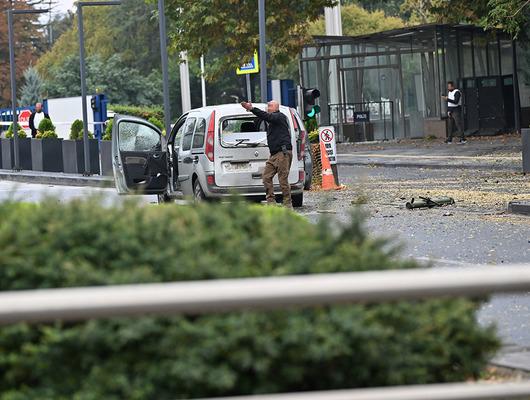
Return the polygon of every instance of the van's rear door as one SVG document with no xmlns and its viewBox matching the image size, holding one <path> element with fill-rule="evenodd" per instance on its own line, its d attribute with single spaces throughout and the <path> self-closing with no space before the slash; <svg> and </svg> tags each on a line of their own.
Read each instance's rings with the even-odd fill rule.
<svg viewBox="0 0 530 400">
<path fill-rule="evenodd" d="M 265 122 L 250 114 L 220 117 L 218 135 L 216 142 L 215 157 L 215 176 L 216 186 L 225 187 L 262 186 L 262 177 L 266 162 L 270 155 L 267 143 Z M 293 184 L 298 181 L 298 172 L 292 168 L 289 175 L 289 183 Z M 274 181 L 278 183 L 276 176 Z"/>
</svg>

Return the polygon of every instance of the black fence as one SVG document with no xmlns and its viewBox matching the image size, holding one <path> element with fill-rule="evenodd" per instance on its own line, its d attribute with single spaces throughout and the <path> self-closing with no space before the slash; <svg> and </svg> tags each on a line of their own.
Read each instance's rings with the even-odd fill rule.
<svg viewBox="0 0 530 400">
<path fill-rule="evenodd" d="M 341 142 L 357 142 L 395 139 L 394 101 L 373 101 L 369 102 L 328 104 L 330 123 L 338 128 L 339 134 L 339 138 Z"/>
</svg>

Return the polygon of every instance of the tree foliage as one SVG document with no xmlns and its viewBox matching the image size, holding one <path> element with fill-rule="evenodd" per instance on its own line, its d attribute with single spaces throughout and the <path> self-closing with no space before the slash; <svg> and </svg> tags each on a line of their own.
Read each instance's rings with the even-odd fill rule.
<svg viewBox="0 0 530 400">
<path fill-rule="evenodd" d="M 32 105 L 43 100 L 42 96 L 44 88 L 44 83 L 39 74 L 37 70 L 33 66 L 29 66 L 24 73 L 24 84 L 21 89 L 20 94 L 20 104 L 24 106 Z"/>
<path fill-rule="evenodd" d="M 146 77 L 141 75 L 136 69 L 128 67 L 121 59 L 119 55 L 114 55 L 105 61 L 100 56 L 91 56 L 86 59 L 87 80 L 86 78 L 88 93 L 105 93 L 110 101 L 118 103 L 144 105 L 161 102 L 161 82 L 159 74 L 154 72 Z M 80 94 L 80 68 L 78 56 L 69 56 L 62 64 L 55 67 L 50 71 L 50 78 L 46 81 L 45 90 L 48 97 L 66 97 Z"/>
<path fill-rule="evenodd" d="M 17 15 L 14 19 L 14 35 L 16 43 L 16 75 L 18 88 L 21 85 L 24 71 L 33 63 L 34 64 L 41 53 L 43 48 L 43 33 L 38 23 L 36 15 Z M 7 17 L 5 11 L 11 8 L 16 9 L 30 9 L 39 3 L 37 2 L 31 3 L 21 0 L 0 0 L 0 104 L 0 108 L 9 106 L 11 102 L 11 92 L 9 62 L 8 30 Z"/>
<path fill-rule="evenodd" d="M 19 324 L 0 329 L 0 399 L 6 399 L 167 399 L 224 396 L 254 393 L 333 389 L 353 387 L 459 381 L 478 376 L 497 345 L 492 330 L 479 325 L 474 315 L 480 303 L 461 299 L 445 299 L 420 302 L 397 302 L 386 304 L 342 305 L 263 312 L 236 312 L 218 315 L 167 317 L 117 318 L 77 323 Z M 60 203 L 53 199 L 38 205 L 0 203 L 0 291 L 42 288 L 267 276 L 418 267 L 414 262 L 399 259 L 394 248 L 384 241 L 368 236 L 357 215 L 350 224 L 341 227 L 324 222 L 312 224 L 302 217 L 282 209 L 237 204 L 143 207 L 130 202 L 104 206 L 84 201 Z"/>
<path fill-rule="evenodd" d="M 343 34 L 354 36 L 374 33 L 386 30 L 401 28 L 406 24 L 400 17 L 386 16 L 384 11 L 380 10 L 368 11 L 356 4 L 349 4 L 341 7 L 342 24 Z M 325 22 L 324 17 L 321 17 L 311 25 L 310 33 L 314 35 L 325 35 Z"/>
<path fill-rule="evenodd" d="M 169 44 L 176 55 L 185 50 L 193 58 L 197 59 L 215 49 L 220 49 L 223 54 L 208 63 L 207 76 L 211 79 L 227 69 L 233 70 L 251 58 L 259 44 L 258 25 L 258 8 L 256 2 L 233 0 L 216 0 L 206 1 L 184 0 L 168 0 L 166 4 L 168 23 Z M 266 5 L 266 26 L 268 42 L 269 65 L 287 63 L 294 55 L 298 55 L 302 45 L 308 40 L 308 23 L 318 19 L 323 7 L 334 4 L 334 0 L 307 0 L 299 1 L 295 4 L 281 0 L 269 0 Z"/>
</svg>

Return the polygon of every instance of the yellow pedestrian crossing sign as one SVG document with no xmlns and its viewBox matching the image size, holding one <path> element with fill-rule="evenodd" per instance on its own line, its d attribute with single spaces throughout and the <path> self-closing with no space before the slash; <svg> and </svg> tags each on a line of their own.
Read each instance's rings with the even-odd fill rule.
<svg viewBox="0 0 530 400">
<path fill-rule="evenodd" d="M 236 74 L 239 75 L 243 75 L 247 74 L 258 73 L 259 71 L 259 67 L 258 54 L 256 50 L 253 57 L 251 61 L 243 65 L 239 68 L 236 70 Z"/>
</svg>

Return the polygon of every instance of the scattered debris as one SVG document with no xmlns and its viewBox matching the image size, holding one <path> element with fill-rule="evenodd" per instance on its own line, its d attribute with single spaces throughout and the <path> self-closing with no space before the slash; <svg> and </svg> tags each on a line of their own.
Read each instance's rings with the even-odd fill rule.
<svg viewBox="0 0 530 400">
<path fill-rule="evenodd" d="M 453 205 L 455 202 L 453 198 L 449 197 L 432 198 L 424 197 L 420 196 L 420 200 L 416 201 L 413 197 L 411 201 L 406 203 L 406 208 L 410 210 L 417 208 L 427 208 L 440 207 L 448 205 Z"/>
</svg>

